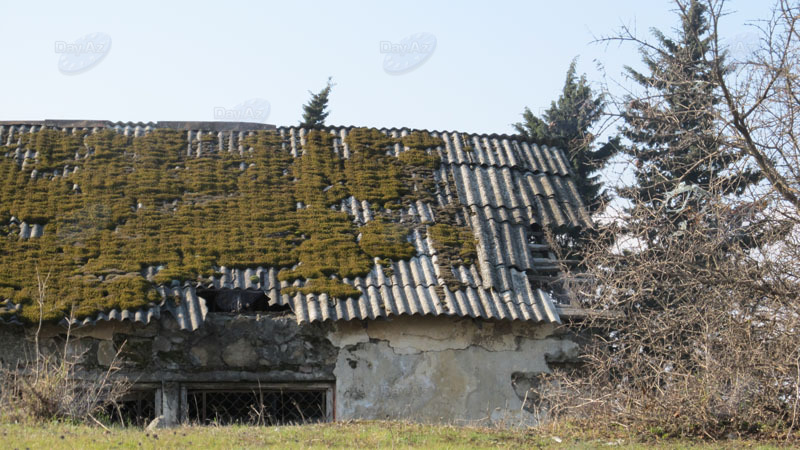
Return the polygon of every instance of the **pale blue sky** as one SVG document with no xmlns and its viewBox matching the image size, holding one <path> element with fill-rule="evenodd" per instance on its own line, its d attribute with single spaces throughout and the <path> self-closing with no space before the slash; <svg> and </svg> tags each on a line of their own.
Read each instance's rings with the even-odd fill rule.
<svg viewBox="0 0 800 450">
<path fill-rule="evenodd" d="M 0 75 L 0 120 L 31 119 L 100 119 L 132 121 L 184 120 L 214 120 L 214 108 L 229 108 L 257 97 L 270 101 L 269 124 L 296 125 L 309 90 L 320 90 L 329 74 L 335 78 L 328 124 L 509 133 L 524 107 L 543 108 L 558 95 L 570 59 L 580 55 L 579 69 L 596 82 L 602 81 L 596 63 L 603 63 L 609 78 L 620 79 L 622 65 L 639 62 L 635 48 L 592 44 L 593 37 L 610 34 L 623 23 L 635 26 L 642 35 L 652 26 L 667 30 L 676 24 L 669 1 L 550 1 L 436 2 L 430 1 L 374 2 L 247 2 L 157 1 L 103 2 L 4 2 L 0 7 L 0 54 L 4 63 Z M 93 68 L 77 75 L 61 74 L 54 42 L 70 42 L 95 31 L 107 33 L 113 41 L 107 56 Z M 396 43 L 419 31 L 436 36 L 436 47 L 430 58 L 417 68 L 400 76 L 384 72 L 380 41 Z M 747 39 L 746 20 L 767 17 L 771 1 L 732 1 L 727 8 L 738 11 L 726 18 L 728 40 Z"/>
</svg>

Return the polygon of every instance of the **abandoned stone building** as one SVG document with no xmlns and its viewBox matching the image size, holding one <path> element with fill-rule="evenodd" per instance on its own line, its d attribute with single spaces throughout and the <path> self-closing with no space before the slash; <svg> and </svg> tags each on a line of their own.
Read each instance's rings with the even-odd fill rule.
<svg viewBox="0 0 800 450">
<path fill-rule="evenodd" d="M 43 348 L 62 349 L 69 334 L 68 351 L 79 358 L 84 377 L 104 373 L 113 363 L 134 386 L 122 406 L 139 423 L 158 417 L 168 424 L 251 421 L 255 411 L 267 423 L 386 418 L 450 422 L 530 422 L 536 419 L 526 406 L 526 393 L 534 376 L 575 358 L 577 343 L 562 323 L 581 316 L 563 292 L 564 276 L 544 234 L 589 226 L 590 220 L 579 198 L 568 160 L 560 150 L 520 140 L 515 136 L 342 127 L 313 130 L 257 124 L 213 122 L 124 123 L 49 120 L 36 122 L 0 122 L 0 277 L 2 364 L 8 368 L 27 359 L 41 317 L 40 339 Z"/>
</svg>

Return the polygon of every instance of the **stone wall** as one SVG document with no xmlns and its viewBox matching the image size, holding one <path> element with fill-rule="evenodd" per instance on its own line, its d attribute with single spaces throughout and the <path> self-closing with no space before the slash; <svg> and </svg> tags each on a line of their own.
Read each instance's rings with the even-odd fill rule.
<svg viewBox="0 0 800 450">
<path fill-rule="evenodd" d="M 210 313 L 202 327 L 193 332 L 179 330 L 169 314 L 147 325 L 128 322 L 105 322 L 72 330 L 68 350 L 71 355 L 80 355 L 82 365 L 88 374 L 100 374 L 118 357 L 123 369 L 118 373 L 142 385 L 159 387 L 159 408 L 168 424 L 181 420 L 181 386 L 247 383 L 269 384 L 273 383 L 322 383 L 331 387 L 336 420 L 397 418 L 428 422 L 475 422 L 512 425 L 530 423 L 536 419 L 522 407 L 527 386 L 524 382 L 536 374 L 549 371 L 548 361 L 570 361 L 577 352 L 577 344 L 570 336 L 550 325 L 437 317 L 400 317 L 385 321 L 349 322 L 298 325 L 291 312 L 254 315 Z M 6 368 L 31 357 L 34 329 L 3 325 L 0 329 L 0 338 L 5 345 L 0 360 Z M 64 351 L 66 328 L 47 325 L 40 334 L 41 346 L 50 351 Z"/>
</svg>

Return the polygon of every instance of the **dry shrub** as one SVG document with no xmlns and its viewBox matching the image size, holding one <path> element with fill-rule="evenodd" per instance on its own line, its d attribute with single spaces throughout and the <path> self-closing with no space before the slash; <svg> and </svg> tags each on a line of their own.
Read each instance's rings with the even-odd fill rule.
<svg viewBox="0 0 800 450">
<path fill-rule="evenodd" d="M 618 112 L 633 104 L 641 114 L 628 124 L 652 139 L 643 145 L 661 150 L 629 162 L 641 194 L 649 189 L 654 195 L 627 196 L 630 208 L 613 216 L 581 250 L 583 283 L 573 290 L 574 297 L 588 312 L 581 329 L 593 337 L 583 349 L 582 365 L 573 371 L 561 370 L 547 377 L 531 395 L 551 418 L 588 420 L 598 426 L 615 424 L 669 435 L 726 436 L 731 434 L 778 433 L 795 436 L 800 391 L 800 121 L 800 3 L 790 0 L 776 0 L 770 19 L 752 23 L 759 35 L 750 54 L 732 56 L 722 37 L 731 33 L 720 28 L 728 9 L 724 0 L 698 0 L 706 11 L 709 28 L 705 34 L 690 26 L 683 28 L 697 43 L 708 37 L 709 50 L 702 55 L 701 72 L 685 69 L 694 59 L 661 58 L 663 49 L 636 36 L 628 27 L 606 41 L 630 42 L 659 63 L 650 87 L 613 101 Z M 685 25 L 698 4 L 691 0 L 675 0 L 674 9 Z M 753 173 L 763 176 L 760 184 L 737 184 L 732 181 Z M 696 181 L 686 175 L 703 166 L 705 171 Z M 701 149 L 687 157 L 686 149 Z"/>
<path fill-rule="evenodd" d="M 775 220 L 757 202 L 736 204 L 711 196 L 676 215 L 662 209 L 634 208 L 622 226 L 609 225 L 585 251 L 586 281 L 575 294 L 587 309 L 588 318 L 579 326 L 594 337 L 583 349 L 582 364 L 578 369 L 554 372 L 532 394 L 553 419 L 588 419 L 606 424 L 619 423 L 660 434 L 717 436 L 795 429 L 800 378 L 800 287 L 797 281 L 800 251 L 793 228 L 796 223 L 787 216 Z"/>
<path fill-rule="evenodd" d="M 28 360 L 19 363 L 12 368 L 0 368 L 0 420 L 11 422 L 39 422 L 55 420 L 66 420 L 79 422 L 101 424 L 97 417 L 99 413 L 116 406 L 118 401 L 129 391 L 131 384 L 127 379 L 113 376 L 120 369 L 118 352 L 108 369 L 99 374 L 86 372 L 80 365 L 85 353 L 70 352 L 70 328 L 67 329 L 63 352 L 43 352 L 40 347 L 39 337 L 41 330 L 41 320 L 35 335 L 34 356 Z M 43 308 L 48 277 L 44 279 L 37 274 L 39 295 L 38 301 L 41 312 Z"/>
<path fill-rule="evenodd" d="M 118 369 L 114 366 L 99 376 L 91 376 L 81 373 L 79 367 L 80 355 L 41 355 L 38 360 L 29 362 L 23 366 L 0 371 L 0 381 L 4 387 L 0 394 L 0 417 L 6 421 L 21 422 L 40 422 L 60 419 L 81 422 L 97 422 L 97 414 L 114 405 L 130 388 L 129 382 L 111 376 Z"/>
</svg>

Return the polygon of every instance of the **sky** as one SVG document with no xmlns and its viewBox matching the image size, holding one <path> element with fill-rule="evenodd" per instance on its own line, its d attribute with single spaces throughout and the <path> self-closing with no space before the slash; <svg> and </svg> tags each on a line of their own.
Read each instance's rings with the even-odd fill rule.
<svg viewBox="0 0 800 450">
<path fill-rule="evenodd" d="M 667 31 L 676 25 L 672 2 L 660 0 L 618 1 L 413 1 L 391 2 L 321 1 L 245 2 L 163 1 L 107 2 L 5 1 L 0 6 L 0 54 L 4 63 L 0 75 L 0 120 L 89 119 L 120 121 L 207 120 L 246 117 L 277 125 L 297 125 L 310 90 L 319 91 L 330 75 L 335 83 L 330 100 L 329 125 L 396 127 L 488 133 L 511 133 L 525 106 L 539 113 L 559 95 L 570 60 L 579 56 L 578 68 L 597 88 L 606 83 L 618 92 L 624 64 L 636 66 L 640 58 L 635 47 L 594 43 L 626 24 L 645 37 L 652 26 Z M 771 1 L 729 1 L 723 36 L 737 49 L 746 50 L 756 37 L 747 22 L 768 17 Z"/>
</svg>

